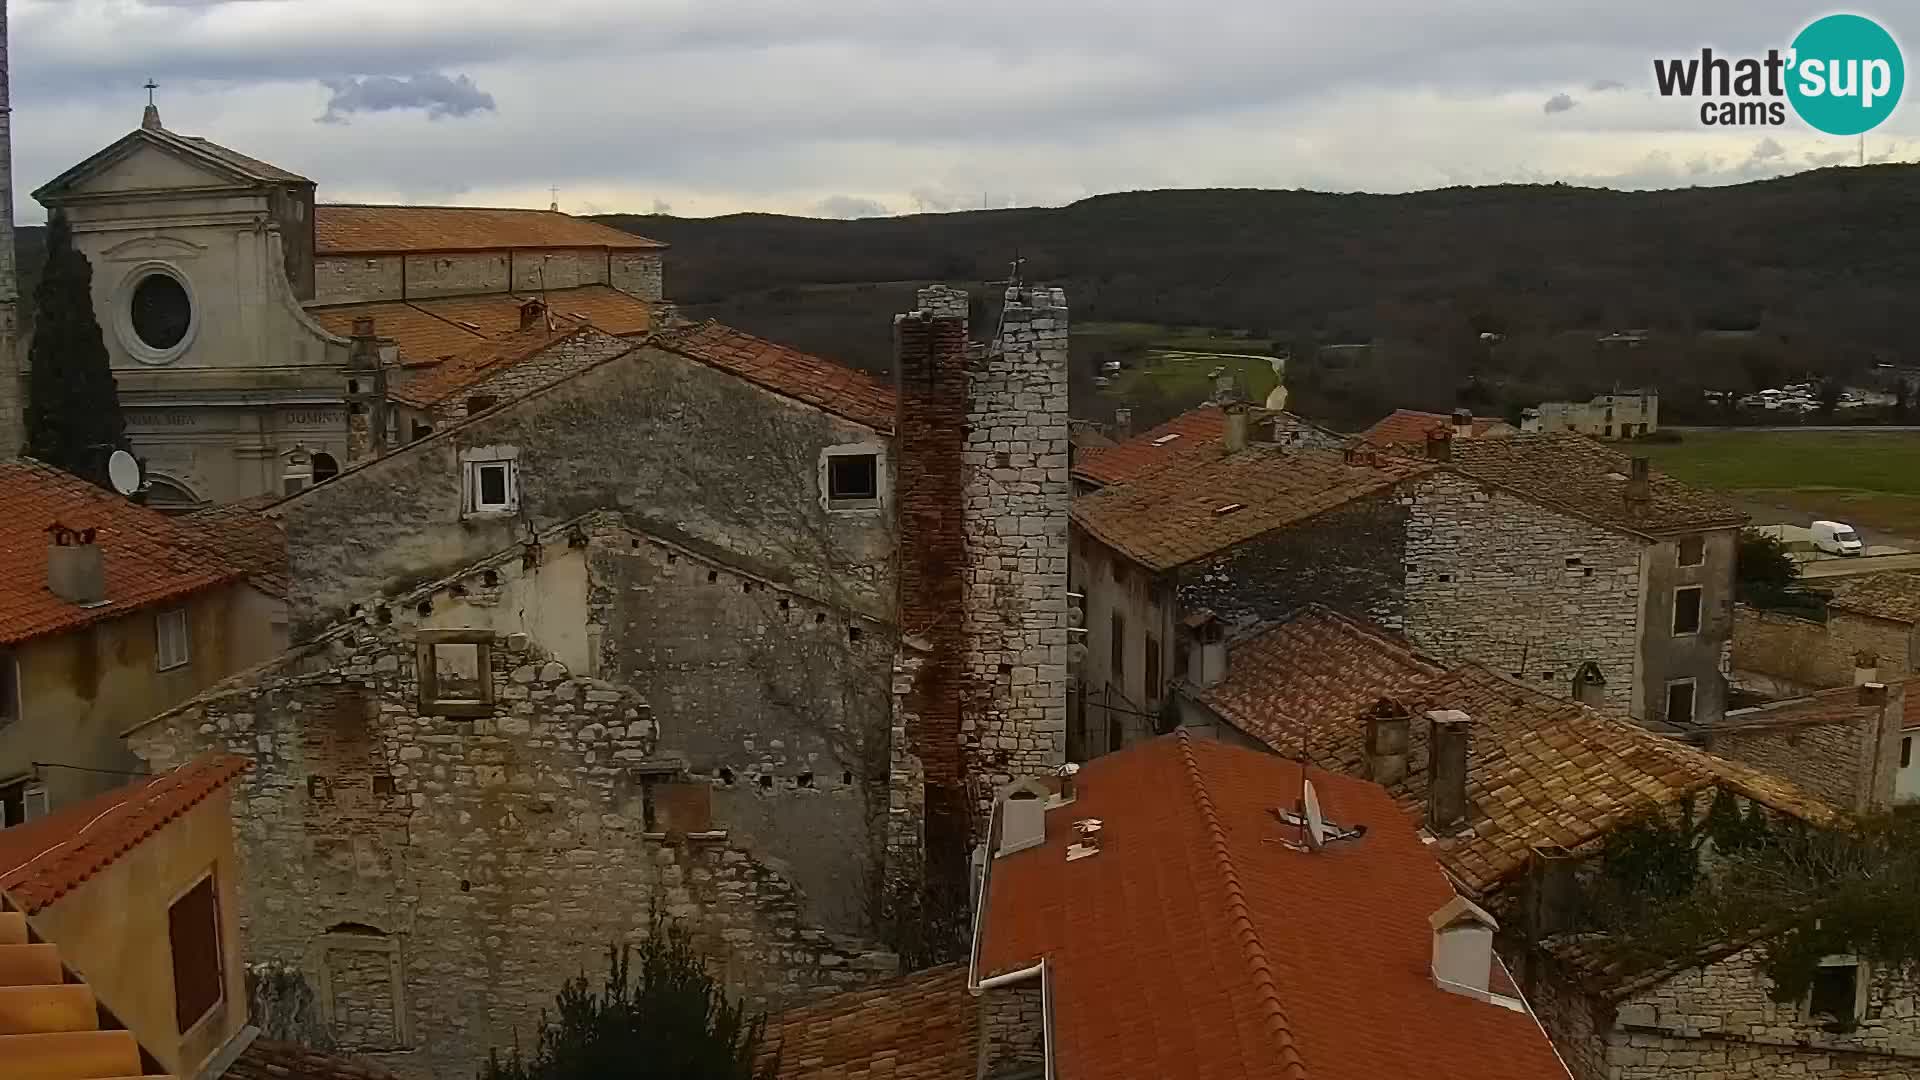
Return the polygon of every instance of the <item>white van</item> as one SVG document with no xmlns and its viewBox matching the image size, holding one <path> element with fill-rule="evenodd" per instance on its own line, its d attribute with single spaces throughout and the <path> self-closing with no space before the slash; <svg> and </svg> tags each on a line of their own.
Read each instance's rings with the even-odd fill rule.
<svg viewBox="0 0 1920 1080">
<path fill-rule="evenodd" d="M 1812 541 L 1816 550 L 1844 556 L 1858 556 L 1862 554 L 1864 545 L 1858 533 L 1849 525 L 1842 522 L 1822 520 L 1813 522 L 1810 529 Z"/>
</svg>

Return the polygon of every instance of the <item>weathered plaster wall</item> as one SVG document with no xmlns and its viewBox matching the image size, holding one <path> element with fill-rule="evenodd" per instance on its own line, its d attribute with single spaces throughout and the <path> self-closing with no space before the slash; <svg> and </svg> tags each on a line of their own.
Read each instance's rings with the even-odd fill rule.
<svg viewBox="0 0 1920 1080">
<path fill-rule="evenodd" d="M 1779 678 L 1808 687 L 1837 687 L 1853 684 L 1856 656 L 1864 651 L 1877 657 L 1880 678 L 1891 681 L 1912 672 L 1911 654 L 1919 637 L 1909 625 L 1830 608 L 1825 623 L 1738 605 L 1733 615 L 1732 664 L 1737 669 Z"/>
<path fill-rule="evenodd" d="M 649 301 L 661 301 L 664 297 L 662 259 L 658 253 L 638 254 L 616 252 L 612 257 L 609 284 L 615 288 Z"/>
<path fill-rule="evenodd" d="M 1473 661 L 1524 678 L 1552 692 L 1571 697 L 1573 677 L 1584 662 L 1598 663 L 1606 682 L 1605 702 L 1623 710 L 1630 707 L 1640 675 L 1638 664 L 1642 581 L 1640 542 L 1631 537 L 1562 515 L 1503 491 L 1485 488 L 1457 474 L 1442 471 L 1413 484 L 1407 533 L 1405 633 L 1420 647 L 1440 659 Z"/>
<path fill-rule="evenodd" d="M 729 987 L 759 1005 L 773 1005 L 892 972 L 898 960 L 866 941 L 831 934 L 806 919 L 796 885 L 730 832 L 723 798 L 708 804 L 714 781 L 687 775 L 661 756 L 659 724 L 636 690 L 582 677 L 503 636 L 490 637 L 487 671 L 496 701 L 491 715 L 463 719 L 421 714 L 413 631 L 396 621 L 388 626 L 358 625 L 244 687 L 193 703 L 134 733 L 131 744 L 158 769 L 205 749 L 223 749 L 253 757 L 256 765 L 236 787 L 235 807 L 246 877 L 243 922 L 251 957 L 297 964 L 324 994 L 336 1032 L 372 1041 L 355 1047 L 411 1079 L 471 1075 L 489 1048 L 524 1043 L 565 978 L 602 968 L 605 946 L 645 935 L 651 909 L 683 921 Z"/>
<path fill-rule="evenodd" d="M 1087 535 L 1076 535 L 1080 590 L 1084 595 L 1086 657 L 1079 670 L 1084 690 L 1082 728 L 1069 740 L 1083 759 L 1118 750 L 1126 743 L 1154 732 L 1156 718 L 1137 716 L 1134 712 L 1156 712 L 1170 680 L 1185 674 L 1175 667 L 1179 606 L 1170 580 L 1155 576 Z M 1119 614 L 1124 634 L 1120 671 L 1113 668 L 1114 615 Z M 1159 689 L 1148 686 L 1150 647 L 1159 653 Z"/>
<path fill-rule="evenodd" d="M 289 599 L 294 640 L 304 640 L 362 598 L 434 580 L 524 539 L 528 520 L 538 529 L 600 508 L 616 510 L 633 526 L 850 610 L 885 618 L 892 600 L 892 532 L 886 510 L 827 513 L 818 500 L 818 453 L 828 445 L 889 441 L 868 428 L 772 394 L 675 354 L 644 349 L 432 436 L 279 505 L 296 574 Z M 461 450 L 492 446 L 518 449 L 518 513 L 462 519 Z"/>
<path fill-rule="evenodd" d="M 1711 723 L 1725 712 L 1726 675 L 1730 672 L 1733 612 L 1734 566 L 1738 532 L 1729 528 L 1703 534 L 1703 564 L 1691 567 L 1679 566 L 1678 543 L 1671 538 L 1647 545 L 1641 550 L 1644 606 L 1640 668 L 1641 697 L 1633 711 L 1634 716 L 1664 715 L 1668 682 L 1692 678 L 1695 682 L 1695 723 Z M 1692 634 L 1674 634 L 1674 603 L 1677 588 L 1698 586 L 1701 590 L 1699 631 Z"/>
<path fill-rule="evenodd" d="M 431 421 L 435 426 L 455 422 L 469 415 L 468 402 L 482 395 L 498 403 L 509 401 L 634 348 L 632 342 L 588 327 L 555 343 L 535 356 L 481 381 L 434 409 Z"/>
<path fill-rule="evenodd" d="M 1709 730 L 1706 748 L 1720 756 L 1742 761 L 1784 778 L 1837 808 L 1859 812 L 1874 812 L 1891 808 L 1895 798 L 1908 686 L 1897 681 L 1878 690 L 1835 690 L 1819 695 L 1818 704 L 1794 702 L 1728 714 L 1720 725 Z M 1810 716 L 1814 722 L 1769 721 L 1768 715 L 1776 706 Z"/>
<path fill-rule="evenodd" d="M 315 303 L 326 304 L 403 299 L 402 256 L 393 255 L 336 255 L 320 256 L 315 259 Z"/>
</svg>

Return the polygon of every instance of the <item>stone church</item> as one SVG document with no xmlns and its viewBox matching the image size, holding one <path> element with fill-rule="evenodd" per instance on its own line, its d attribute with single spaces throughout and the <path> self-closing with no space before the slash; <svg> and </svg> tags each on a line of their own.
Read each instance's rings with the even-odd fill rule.
<svg viewBox="0 0 1920 1080">
<path fill-rule="evenodd" d="M 93 270 L 94 306 L 113 366 L 133 448 L 146 464 L 151 506 L 182 510 L 282 492 L 293 460 L 318 483 L 369 450 L 366 437 L 350 442 L 351 413 L 365 409 L 365 393 L 347 368 L 377 354 L 387 387 L 397 387 L 519 328 L 527 300 L 613 335 L 632 338 L 651 329 L 661 312 L 660 243 L 550 210 L 316 204 L 314 181 L 209 141 L 168 130 L 150 103 L 139 127 L 33 192 L 50 213 L 65 213 Z M 374 444 L 398 445 L 399 431 L 372 434 Z M 0 276 L 0 312 L 9 294 L 10 275 Z M 17 404 L 0 425 L 18 425 Z M 359 351 L 355 334 L 377 338 Z"/>
</svg>

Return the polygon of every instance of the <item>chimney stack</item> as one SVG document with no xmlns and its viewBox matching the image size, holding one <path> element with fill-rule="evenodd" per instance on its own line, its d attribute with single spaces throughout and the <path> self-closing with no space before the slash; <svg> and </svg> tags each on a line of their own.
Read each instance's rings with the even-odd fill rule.
<svg viewBox="0 0 1920 1080">
<path fill-rule="evenodd" d="M 1532 849 L 1529 901 L 1530 932 L 1534 941 L 1575 930 L 1575 916 L 1579 902 L 1579 889 L 1577 875 L 1579 860 L 1570 850 L 1557 845 L 1536 845 Z"/>
<path fill-rule="evenodd" d="M 387 395 L 387 351 L 376 334 L 374 318 L 357 316 L 353 321 L 347 368 L 348 451 L 350 460 L 355 462 L 384 455 L 387 445 L 389 405 Z"/>
<path fill-rule="evenodd" d="M 98 604 L 105 600 L 104 562 L 102 550 L 96 545 L 96 530 L 92 528 L 74 530 L 55 522 L 46 530 L 50 536 L 47 567 L 47 588 L 65 602 L 83 606 Z"/>
<path fill-rule="evenodd" d="M 1439 462 L 1451 461 L 1453 432 L 1444 427 L 1435 427 L 1428 432 L 1426 440 L 1426 456 L 1428 460 Z"/>
<path fill-rule="evenodd" d="M 1427 811 L 1427 828 L 1436 835 L 1449 835 L 1459 830 L 1466 824 L 1468 813 L 1466 792 L 1469 758 L 1471 720 L 1466 713 L 1456 710 L 1434 710 L 1425 714 L 1429 724 L 1429 765 Z"/>
<path fill-rule="evenodd" d="M 1130 408 L 1123 407 L 1115 409 L 1113 424 L 1113 438 L 1116 442 L 1128 440 L 1132 435 L 1132 413 Z"/>
<path fill-rule="evenodd" d="M 1863 651 L 1855 654 L 1854 683 L 1857 687 L 1879 682 L 1879 659 L 1876 653 Z"/>
<path fill-rule="evenodd" d="M 1650 460 L 1642 455 L 1631 458 L 1630 470 L 1625 491 L 1625 497 L 1630 504 L 1643 505 L 1651 501 L 1650 482 Z"/>
<path fill-rule="evenodd" d="M 1214 404 L 1225 405 L 1240 400 L 1235 373 L 1230 369 L 1224 367 L 1216 369 L 1212 374 L 1214 383 Z"/>
<path fill-rule="evenodd" d="M 1226 451 L 1230 454 L 1237 453 L 1246 449 L 1249 441 L 1249 410 L 1245 403 L 1235 401 L 1227 403 L 1224 407 L 1226 424 L 1223 440 Z"/>
<path fill-rule="evenodd" d="M 1470 410 L 1464 409 L 1456 409 L 1452 415 L 1453 437 L 1463 439 L 1472 437 L 1473 416 Z"/>
<path fill-rule="evenodd" d="M 1378 784 L 1389 787 L 1401 783 L 1407 775 L 1411 717 L 1407 710 L 1392 698 L 1381 698 L 1363 717 L 1366 724 L 1366 763 L 1369 779 Z"/>
</svg>

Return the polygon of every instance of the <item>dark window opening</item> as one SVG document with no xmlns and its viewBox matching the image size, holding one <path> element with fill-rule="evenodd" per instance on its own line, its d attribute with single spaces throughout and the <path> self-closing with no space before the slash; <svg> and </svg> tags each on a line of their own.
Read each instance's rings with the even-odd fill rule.
<svg viewBox="0 0 1920 1080">
<path fill-rule="evenodd" d="M 470 415 L 484 411 L 498 404 L 498 398 L 493 395 L 472 395 L 467 400 L 467 411 Z"/>
<path fill-rule="evenodd" d="M 869 454 L 832 455 L 828 459 L 828 496 L 830 501 L 872 501 L 878 498 L 878 480 L 877 455 Z"/>
<path fill-rule="evenodd" d="M 0 727 L 4 727 L 19 718 L 21 706 L 16 661 L 14 656 L 11 652 L 0 650 Z"/>
<path fill-rule="evenodd" d="M 172 349 L 185 338 L 191 319 L 191 303 L 183 285 L 169 274 L 154 273 L 144 277 L 136 287 L 131 298 L 130 320 L 136 336 L 148 347 L 158 350 Z"/>
<path fill-rule="evenodd" d="M 802 772 L 797 778 L 797 786 L 801 788 L 812 788 L 814 779 L 813 773 L 809 772 Z"/>
<path fill-rule="evenodd" d="M 173 904 L 169 912 L 169 927 L 177 1026 L 183 1035 L 219 1005 L 223 996 L 218 914 L 214 880 L 210 875 Z"/>
<path fill-rule="evenodd" d="M 853 775 L 851 771 L 844 771 L 842 781 L 843 786 L 851 786 L 853 782 Z"/>
<path fill-rule="evenodd" d="M 763 774 L 758 778 L 759 786 L 763 789 L 771 790 L 774 782 L 771 774 Z"/>
<path fill-rule="evenodd" d="M 1855 1020 L 1858 984 L 1858 966 L 1854 964 L 1821 965 L 1815 974 L 1809 996 L 1809 1013 L 1812 1018 L 1847 1024 Z"/>
<path fill-rule="evenodd" d="M 1162 679 L 1160 645 L 1156 636 L 1150 634 L 1145 637 L 1145 669 L 1147 683 L 1144 693 L 1149 701 L 1158 701 L 1162 696 Z"/>
<path fill-rule="evenodd" d="M 719 777 L 723 784 L 730 786 L 734 783 L 734 775 L 730 769 L 724 767 L 719 770 Z"/>
<path fill-rule="evenodd" d="M 323 452 L 312 454 L 311 461 L 312 482 L 316 484 L 329 480 L 338 474 L 340 470 L 336 459 L 330 454 Z"/>
<path fill-rule="evenodd" d="M 856 626 L 848 626 L 848 641 L 858 643 L 861 639 L 861 629 Z"/>
<path fill-rule="evenodd" d="M 479 483 L 479 497 L 478 501 L 481 506 L 499 506 L 507 503 L 507 466 L 503 463 L 482 465 L 477 471 Z"/>
<path fill-rule="evenodd" d="M 482 572 L 481 579 L 483 586 L 488 588 L 497 587 L 499 580 L 497 572 L 490 569 Z"/>
<path fill-rule="evenodd" d="M 1913 737 L 1906 737 L 1902 739 L 1900 761 L 1900 768 L 1906 768 L 1911 766 L 1912 760 Z"/>
<path fill-rule="evenodd" d="M 1120 682 L 1124 677 L 1125 636 L 1126 632 L 1124 615 L 1116 611 L 1111 615 L 1110 632 L 1110 682 Z"/>
<path fill-rule="evenodd" d="M 1704 537 L 1693 536 L 1680 539 L 1678 546 L 1678 565 L 1683 566 L 1698 566 L 1704 562 Z"/>
<path fill-rule="evenodd" d="M 431 424 L 421 422 L 416 420 L 412 422 L 411 429 L 411 440 L 416 441 L 432 433 L 433 428 Z"/>
<path fill-rule="evenodd" d="M 782 611 L 786 611 L 790 609 L 790 599 L 783 597 L 778 600 L 778 608 Z"/>
<path fill-rule="evenodd" d="M 1666 718 L 1669 722 L 1682 723 L 1689 723 L 1693 721 L 1695 713 L 1695 684 L 1691 681 L 1671 683 L 1667 689 L 1667 705 Z"/>
<path fill-rule="evenodd" d="M 1675 593 L 1673 624 L 1673 634 L 1678 635 L 1692 634 L 1699 632 L 1701 611 L 1701 589 L 1697 587 L 1677 589 Z"/>
</svg>

